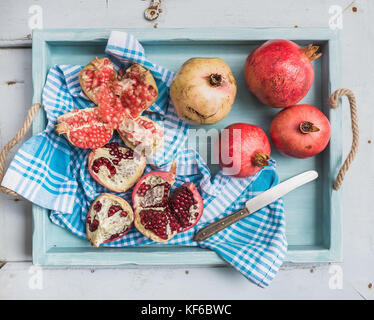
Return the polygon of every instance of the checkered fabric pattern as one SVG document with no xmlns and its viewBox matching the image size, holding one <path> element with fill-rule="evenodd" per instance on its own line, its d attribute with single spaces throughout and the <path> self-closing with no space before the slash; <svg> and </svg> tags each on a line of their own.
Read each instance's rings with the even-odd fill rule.
<svg viewBox="0 0 374 320">
<path fill-rule="evenodd" d="M 163 150 L 150 157 L 145 173 L 154 170 L 168 170 L 173 160 L 177 161 L 177 177 L 173 189 L 188 181 L 195 183 L 202 195 L 205 209 L 202 218 L 195 227 L 170 239 L 165 245 L 198 246 L 213 250 L 251 281 L 262 288 L 268 286 L 279 270 L 287 249 L 283 203 L 281 199 L 245 218 L 208 239 L 198 243 L 191 240 L 197 230 L 216 220 L 243 208 L 246 201 L 278 183 L 274 162 L 251 178 L 233 178 L 225 176 L 220 172 L 212 178 L 207 165 L 196 151 L 186 147 L 189 126 L 178 117 L 173 106 L 169 101 L 168 90 L 175 74 L 170 71 L 147 60 L 142 46 L 132 35 L 121 32 L 113 31 L 107 43 L 106 54 L 118 68 L 127 66 L 133 63 L 139 63 L 151 71 L 155 78 L 159 91 L 159 98 L 144 114 L 164 127 L 165 145 Z M 45 130 L 24 143 L 13 159 L 3 181 L 4 186 L 13 190 L 37 205 L 50 209 L 50 218 L 52 222 L 68 230 L 79 237 L 86 238 L 85 225 L 86 213 L 92 201 L 99 195 L 109 191 L 95 182 L 88 172 L 86 163 L 89 151 L 73 147 L 63 136 L 58 136 L 55 130 L 56 120 L 58 116 L 77 108 L 93 107 L 94 105 L 82 92 L 78 79 L 78 75 L 83 66 L 69 65 L 56 65 L 50 69 L 43 92 L 42 101 L 48 122 Z M 159 245 L 140 234 L 134 227 L 124 238 L 102 245 L 114 247 Z M 119 195 L 131 203 L 131 190 Z M 114 136 L 112 141 L 120 141 L 118 136 Z"/>
</svg>

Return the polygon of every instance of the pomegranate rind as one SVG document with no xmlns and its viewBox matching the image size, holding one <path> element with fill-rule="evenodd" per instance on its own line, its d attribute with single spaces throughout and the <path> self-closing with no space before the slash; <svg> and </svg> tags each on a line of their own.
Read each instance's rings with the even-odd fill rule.
<svg viewBox="0 0 374 320">
<path fill-rule="evenodd" d="M 131 229 L 133 225 L 134 221 L 134 213 L 129 203 L 125 200 L 118 196 L 107 193 L 104 193 L 99 196 L 93 201 L 89 210 L 87 214 L 86 221 L 86 228 L 87 238 L 91 243 L 92 246 L 99 247 L 103 243 L 107 243 L 115 241 L 121 238 L 128 233 Z M 89 217 L 92 220 L 95 215 L 95 211 L 94 206 L 98 201 L 103 202 L 103 199 L 107 199 L 114 204 L 115 203 L 119 203 L 122 208 L 122 210 L 128 212 L 126 217 L 127 221 L 127 227 L 126 231 L 120 233 L 117 237 L 106 239 L 102 239 L 102 237 L 97 236 L 98 232 L 104 230 L 100 230 L 102 227 L 104 219 L 109 219 L 104 211 L 104 218 L 99 221 L 99 225 L 97 229 L 93 232 L 90 231 L 89 226 Z"/>
<path fill-rule="evenodd" d="M 189 123 L 198 124 L 214 124 L 226 117 L 233 105 L 236 96 L 237 88 L 235 79 L 229 66 L 221 58 L 191 58 L 184 63 L 179 70 L 170 87 L 170 96 L 177 113 L 180 118 Z M 209 76 L 213 74 L 218 74 L 222 77 L 220 86 L 210 86 Z"/>
<path fill-rule="evenodd" d="M 136 119 L 125 119 L 119 126 L 117 131 L 125 145 L 134 150 L 140 145 L 140 147 L 144 147 L 140 151 L 148 155 L 157 152 L 162 147 L 164 143 L 164 139 L 163 130 L 161 126 L 160 126 L 154 121 L 145 116 L 141 116 Z M 144 127 L 137 124 L 138 119 L 151 123 L 154 127 L 154 132 L 150 134 L 150 129 L 145 129 Z M 142 130 L 147 131 L 143 134 L 141 134 L 138 140 L 133 138 L 133 130 L 138 127 Z M 134 122 L 130 125 L 122 125 L 129 122 Z"/>
<path fill-rule="evenodd" d="M 94 70 L 98 69 L 94 66 L 98 64 L 103 64 L 104 60 L 107 59 L 110 61 L 109 59 L 104 57 L 105 58 L 97 58 L 96 56 L 96 58 L 90 61 L 79 73 L 79 82 L 83 91 L 88 98 L 97 105 L 98 104 L 96 94 L 95 92 L 87 88 L 85 84 L 85 82 L 84 75 L 87 70 Z M 108 67 L 114 70 L 114 65 L 110 62 L 110 64 L 106 65 Z"/>
<path fill-rule="evenodd" d="M 270 142 L 265 132 L 259 127 L 255 125 L 244 123 L 233 123 L 225 128 L 224 130 L 228 130 L 229 136 L 228 142 L 222 138 L 222 133 L 220 134 L 219 143 L 219 164 L 222 170 L 231 170 L 227 175 L 240 178 L 252 176 L 262 169 L 270 157 L 271 151 L 271 147 Z M 226 164 L 222 156 L 228 152 L 229 157 L 232 159 L 232 163 Z M 236 135 L 234 131 L 240 131 L 240 135 Z M 240 147 L 240 153 L 236 148 Z"/>
<path fill-rule="evenodd" d="M 121 165 L 126 167 L 126 162 L 131 161 L 133 162 L 135 161 L 134 171 L 133 175 L 127 177 L 123 175 L 122 176 L 123 179 L 120 185 L 108 177 L 109 172 L 106 170 L 95 173 L 92 168 L 94 161 L 99 158 L 102 157 L 109 159 L 110 161 L 116 158 L 109 154 L 108 148 L 103 147 L 91 151 L 88 157 L 87 163 L 89 172 L 95 181 L 109 190 L 119 193 L 125 192 L 131 188 L 138 180 L 143 173 L 146 165 L 146 158 L 142 155 L 134 155 L 134 159 L 130 160 L 126 160 L 122 159 L 117 166 L 119 166 L 122 161 L 126 161 Z M 120 149 L 124 155 L 129 149 L 128 149 L 119 145 L 119 149 Z M 115 175 L 121 175 L 118 171 Z"/>
<path fill-rule="evenodd" d="M 264 104 L 274 108 L 284 108 L 296 104 L 305 97 L 312 85 L 314 80 L 314 69 L 309 57 L 305 54 L 305 50 L 292 41 L 275 39 L 267 41 L 249 54 L 246 60 L 244 71 L 244 76 L 248 89 Z"/>
<path fill-rule="evenodd" d="M 56 131 L 58 135 L 64 134 L 70 143 L 75 146 L 84 149 L 95 149 L 104 146 L 111 138 L 113 134 L 113 128 L 108 124 L 102 123 L 97 116 L 97 108 L 84 108 L 86 109 L 77 110 L 63 114 L 57 118 Z M 100 137 L 95 139 L 94 131 L 98 133 Z M 90 121 L 86 121 L 87 117 L 91 118 Z M 83 137 L 90 137 L 89 141 Z M 78 123 L 69 123 L 74 122 L 75 119 Z"/>
</svg>

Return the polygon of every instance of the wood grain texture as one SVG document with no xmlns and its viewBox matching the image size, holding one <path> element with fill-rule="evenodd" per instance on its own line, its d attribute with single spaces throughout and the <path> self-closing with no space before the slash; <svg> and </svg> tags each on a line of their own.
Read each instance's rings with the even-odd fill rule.
<svg viewBox="0 0 374 320">
<path fill-rule="evenodd" d="M 30 98 L 32 94 L 31 67 L 31 49 L 4 49 L 0 50 L 0 141 L 1 150 L 9 140 L 13 138 L 17 131 L 21 126 L 31 102 Z M 31 204 L 23 199 L 5 195 L 1 192 L 0 199 L 0 260 L 16 261 L 31 260 L 31 233 L 32 217 L 30 216 L 31 208 Z M 6 161 L 6 166 L 9 164 L 19 146 L 31 136 L 31 130 L 22 141 L 10 152 Z M 13 237 L 10 233 L 16 229 L 18 235 Z"/>
</svg>

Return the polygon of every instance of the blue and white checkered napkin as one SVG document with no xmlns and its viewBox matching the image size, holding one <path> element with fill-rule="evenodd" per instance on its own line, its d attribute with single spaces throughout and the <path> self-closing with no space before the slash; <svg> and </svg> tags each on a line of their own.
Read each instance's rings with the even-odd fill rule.
<svg viewBox="0 0 374 320">
<path fill-rule="evenodd" d="M 167 244 L 176 245 L 198 246 L 212 249 L 254 283 L 262 287 L 268 286 L 280 268 L 287 249 L 283 203 L 279 200 L 213 236 L 207 240 L 197 243 L 190 240 L 196 230 L 217 219 L 241 209 L 244 205 L 245 201 L 278 183 L 278 179 L 273 162 L 254 176 L 247 178 L 230 178 L 219 172 L 212 180 L 209 169 L 198 153 L 193 150 L 185 148 L 187 136 L 188 125 L 179 119 L 168 97 L 168 89 L 174 76 L 174 73 L 147 60 L 142 45 L 130 34 L 113 31 L 110 36 L 105 52 L 117 66 L 125 67 L 134 62 L 141 64 L 153 72 L 159 91 L 159 98 L 145 114 L 164 127 L 165 141 L 165 149 L 153 156 L 153 166 L 147 165 L 146 172 L 157 169 L 166 170 L 174 159 L 177 163 L 177 177 L 174 188 L 187 181 L 195 182 L 204 199 L 204 213 L 197 226 L 171 239 Z M 55 130 L 56 118 L 60 115 L 77 108 L 93 107 L 94 105 L 82 92 L 77 76 L 83 66 L 60 65 L 50 68 L 42 96 L 42 101 L 49 123 L 44 131 L 28 140 L 20 149 L 12 161 L 3 181 L 4 186 L 11 189 L 40 206 L 51 209 L 50 218 L 52 222 L 71 231 L 75 235 L 85 239 L 85 216 L 91 202 L 100 194 L 108 191 L 93 180 L 88 171 L 86 164 L 89 151 L 72 147 L 63 136 L 58 136 Z M 148 245 L 154 242 L 145 237 L 134 228 L 124 237 L 114 242 L 103 245 L 116 247 Z M 119 195 L 131 202 L 131 190 Z M 120 141 L 116 135 L 113 140 Z"/>
</svg>

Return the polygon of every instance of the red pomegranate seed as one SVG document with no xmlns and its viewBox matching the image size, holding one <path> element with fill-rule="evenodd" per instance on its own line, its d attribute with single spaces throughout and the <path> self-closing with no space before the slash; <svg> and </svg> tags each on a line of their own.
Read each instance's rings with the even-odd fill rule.
<svg viewBox="0 0 374 320">
<path fill-rule="evenodd" d="M 94 218 L 94 221 L 93 219 L 92 223 L 89 224 L 89 229 L 92 233 L 93 231 L 94 233 L 95 229 L 96 231 L 99 225 L 99 221 Z"/>
<path fill-rule="evenodd" d="M 101 202 L 99 201 L 97 201 L 94 206 L 94 210 L 98 212 L 101 210 L 102 206 Z"/>
<path fill-rule="evenodd" d="M 108 213 L 108 217 L 110 217 L 117 212 L 122 209 L 121 206 L 115 205 L 113 205 L 109 208 Z"/>
</svg>

